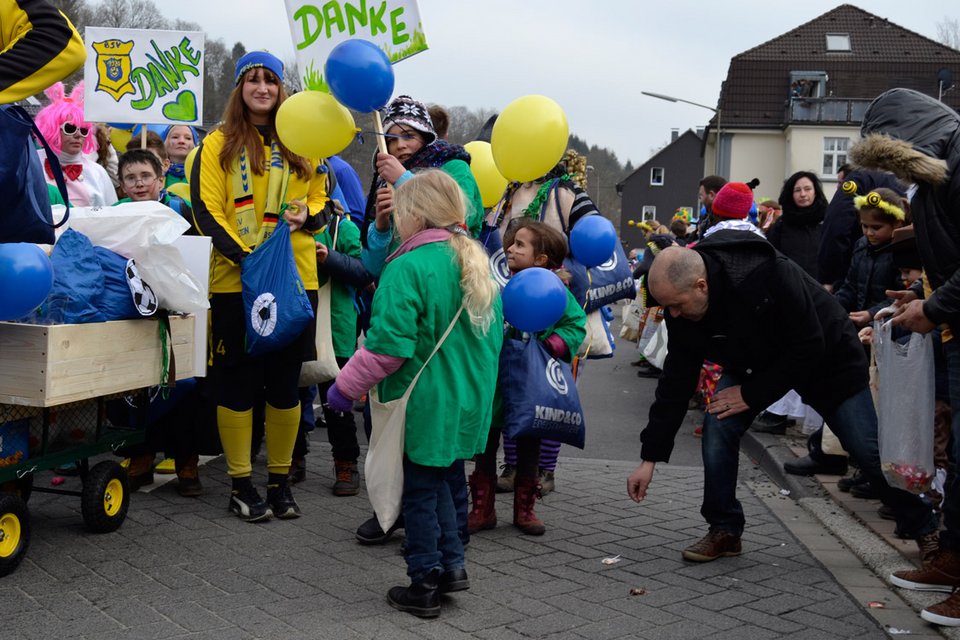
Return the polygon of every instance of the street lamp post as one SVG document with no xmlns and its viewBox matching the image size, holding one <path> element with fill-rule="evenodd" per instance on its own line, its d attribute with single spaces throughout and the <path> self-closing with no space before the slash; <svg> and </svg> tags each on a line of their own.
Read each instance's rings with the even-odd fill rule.
<svg viewBox="0 0 960 640">
<path fill-rule="evenodd" d="M 643 95 L 675 103 L 679 102 L 707 109 L 715 113 L 717 117 L 717 143 L 715 151 L 715 174 L 720 176 L 721 158 L 721 141 L 722 137 L 721 114 L 721 110 L 710 106 L 680 98 L 652 92 L 640 91 Z"/>
<path fill-rule="evenodd" d="M 603 211 L 601 204 L 602 195 L 601 194 L 601 185 L 600 174 L 593 165 L 587 165 L 586 168 L 587 172 L 593 172 L 596 176 L 596 205 L 598 210 L 602 213 Z"/>
</svg>

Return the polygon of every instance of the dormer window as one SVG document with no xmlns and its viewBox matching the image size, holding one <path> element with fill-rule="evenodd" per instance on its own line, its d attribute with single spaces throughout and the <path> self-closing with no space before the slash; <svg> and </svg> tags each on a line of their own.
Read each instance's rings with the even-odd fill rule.
<svg viewBox="0 0 960 640">
<path fill-rule="evenodd" d="M 849 34 L 843 33 L 826 33 L 826 50 L 829 52 L 847 52 L 851 51 L 850 37 Z"/>
</svg>

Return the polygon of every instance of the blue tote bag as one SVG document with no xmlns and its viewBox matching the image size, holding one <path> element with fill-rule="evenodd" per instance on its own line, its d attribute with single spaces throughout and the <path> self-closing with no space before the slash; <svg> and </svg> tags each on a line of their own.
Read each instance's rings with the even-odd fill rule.
<svg viewBox="0 0 960 640">
<path fill-rule="evenodd" d="M 50 244 L 55 242 L 55 228 L 65 224 L 69 216 L 69 202 L 67 198 L 66 187 L 58 159 L 43 137 L 27 112 L 21 107 L 13 105 L 0 105 L 0 149 L 4 150 L 0 158 L 0 200 L 4 205 L 4 211 L 0 218 L 0 242 L 24 242 Z M 31 138 L 31 132 L 42 145 L 60 192 L 68 207 L 67 214 L 59 224 L 54 225 L 43 166 Z"/>
<path fill-rule="evenodd" d="M 550 356 L 540 341 L 533 339 L 527 341 L 505 338 L 501 352 L 498 384 L 501 392 L 503 415 L 503 433 L 510 438 L 529 437 L 559 441 L 583 449 L 585 442 L 585 426 L 583 413 L 578 393 L 570 365 Z"/>
<path fill-rule="evenodd" d="M 314 313 L 297 270 L 288 226 L 282 219 L 271 236 L 241 262 L 241 282 L 246 324 L 247 352 L 252 355 L 259 355 L 278 350 L 290 344 L 314 321 Z"/>
</svg>

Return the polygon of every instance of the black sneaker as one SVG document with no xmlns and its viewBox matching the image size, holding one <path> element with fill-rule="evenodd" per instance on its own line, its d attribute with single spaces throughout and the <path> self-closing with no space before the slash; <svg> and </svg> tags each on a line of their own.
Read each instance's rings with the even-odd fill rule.
<svg viewBox="0 0 960 640">
<path fill-rule="evenodd" d="M 851 496 L 861 499 L 873 500 L 874 499 L 879 499 L 881 493 L 869 482 L 865 482 L 865 483 L 852 486 L 849 492 Z"/>
<path fill-rule="evenodd" d="M 233 489 L 228 507 L 230 511 L 236 514 L 239 518 L 248 522 L 256 522 L 268 520 L 273 514 L 270 508 L 247 478 L 248 482 Z"/>
<path fill-rule="evenodd" d="M 779 435 L 784 435 L 787 427 L 792 421 L 786 416 L 764 411 L 752 423 L 751 428 L 754 432 L 761 433 L 769 433 Z"/>
<path fill-rule="evenodd" d="M 291 492 L 288 482 L 282 482 L 275 485 L 268 485 L 267 492 L 267 501 L 274 516 L 280 519 L 292 519 L 300 517 L 301 511 Z"/>
<path fill-rule="evenodd" d="M 402 514 L 397 520 L 386 532 L 383 531 L 376 516 L 376 514 L 358 527 L 355 536 L 358 542 L 363 545 L 372 545 L 383 544 L 388 541 L 395 531 L 404 528 L 404 520 Z"/>
</svg>

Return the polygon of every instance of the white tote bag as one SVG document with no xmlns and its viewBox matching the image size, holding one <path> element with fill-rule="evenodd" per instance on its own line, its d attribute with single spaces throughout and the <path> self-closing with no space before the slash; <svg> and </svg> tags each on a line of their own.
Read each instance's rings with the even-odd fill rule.
<svg viewBox="0 0 960 640">
<path fill-rule="evenodd" d="M 316 316 L 315 344 L 317 356 L 317 360 L 302 362 L 298 386 L 303 387 L 322 383 L 335 379 L 340 372 L 333 345 L 331 314 L 331 299 L 332 279 L 328 277 L 327 282 L 318 289 L 318 304 Z M 336 247 L 340 222 L 339 220 L 334 231 L 332 245 Z"/>
<path fill-rule="evenodd" d="M 650 364 L 659 369 L 663 369 L 664 364 L 668 349 L 668 342 L 667 323 L 662 318 L 657 324 L 656 330 L 650 340 L 643 348 L 642 353 Z"/>
<path fill-rule="evenodd" d="M 378 398 L 377 387 L 372 388 L 369 395 L 372 429 L 370 441 L 364 465 L 364 473 L 368 496 L 382 530 L 387 531 L 395 523 L 401 512 L 403 485 L 403 460 L 406 410 L 411 393 L 427 365 L 440 348 L 458 321 L 463 310 L 462 305 L 454 318 L 427 359 L 402 396 L 394 400 L 381 403 Z"/>
</svg>

